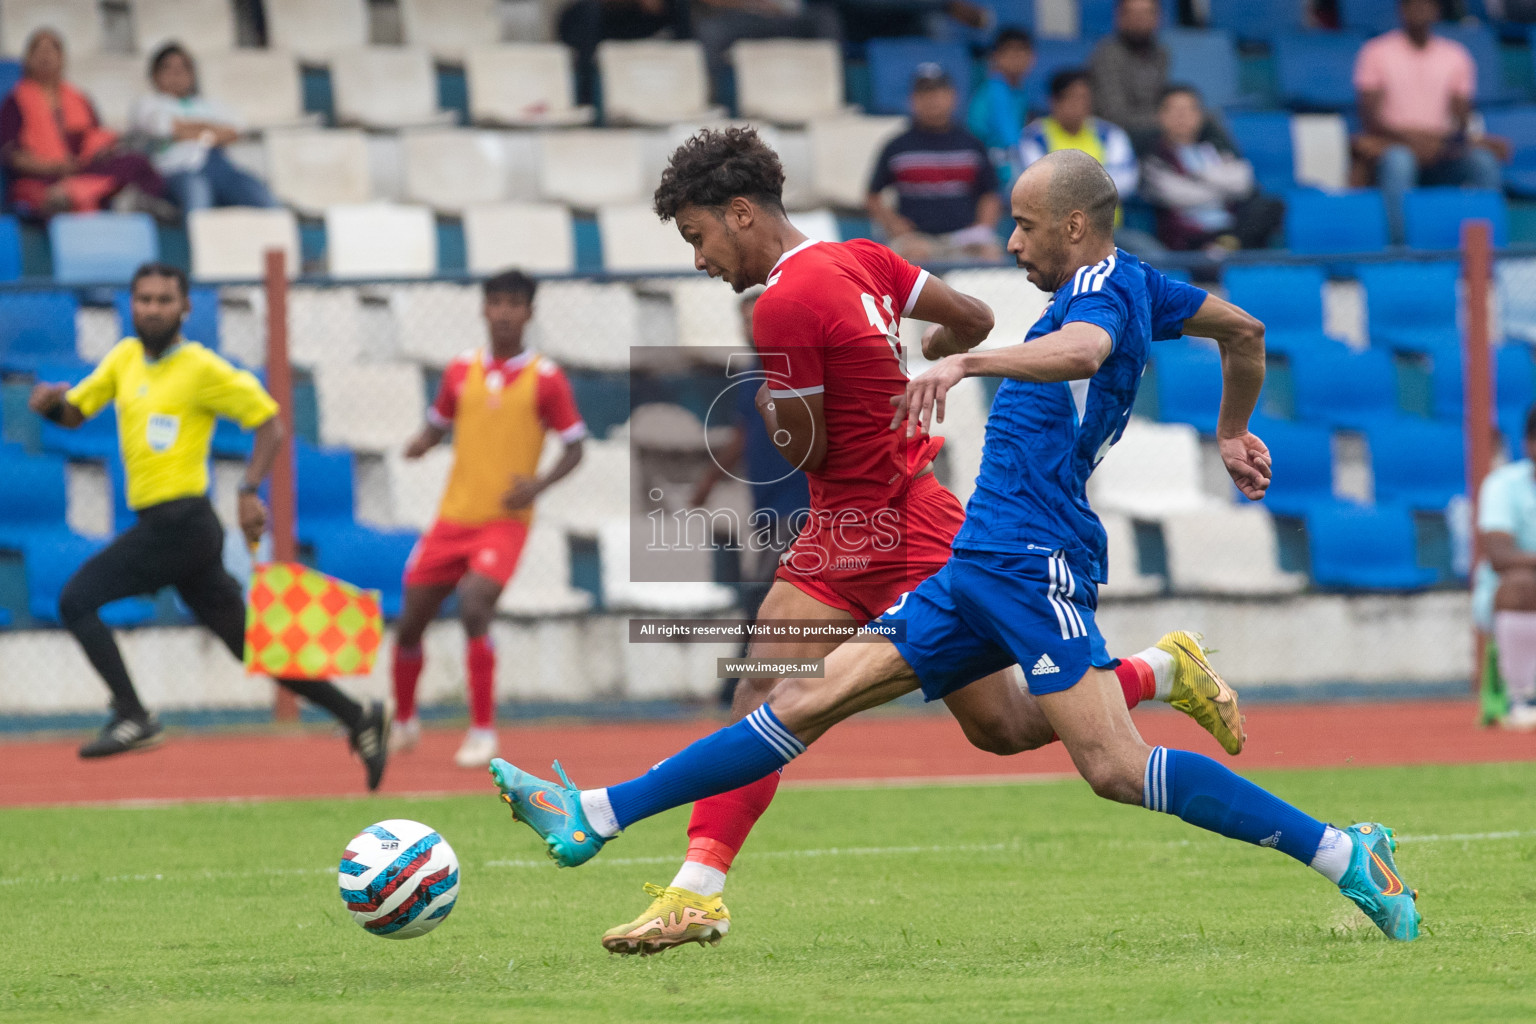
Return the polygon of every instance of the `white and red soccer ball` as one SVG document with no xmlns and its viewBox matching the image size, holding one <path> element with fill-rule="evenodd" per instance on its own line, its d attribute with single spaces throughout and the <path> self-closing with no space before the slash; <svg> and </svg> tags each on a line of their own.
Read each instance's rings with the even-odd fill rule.
<svg viewBox="0 0 1536 1024">
<path fill-rule="evenodd" d="M 340 862 L 339 877 L 341 896 L 354 920 L 372 934 L 393 939 L 413 938 L 428 933 L 449 916 L 459 893 L 459 863 L 454 851 L 438 832 L 421 823 L 405 819 L 389 819 L 370 826 L 349 840 Z"/>
</svg>

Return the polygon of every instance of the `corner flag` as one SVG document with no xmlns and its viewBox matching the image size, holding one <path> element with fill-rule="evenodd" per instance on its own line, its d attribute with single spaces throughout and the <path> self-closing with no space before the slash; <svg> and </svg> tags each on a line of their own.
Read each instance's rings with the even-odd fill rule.
<svg viewBox="0 0 1536 1024">
<path fill-rule="evenodd" d="M 248 674 L 307 679 L 369 674 L 373 667 L 384 629 L 378 591 L 361 589 L 297 563 L 275 562 L 257 566 L 252 577 L 247 605 L 244 663 Z"/>
</svg>

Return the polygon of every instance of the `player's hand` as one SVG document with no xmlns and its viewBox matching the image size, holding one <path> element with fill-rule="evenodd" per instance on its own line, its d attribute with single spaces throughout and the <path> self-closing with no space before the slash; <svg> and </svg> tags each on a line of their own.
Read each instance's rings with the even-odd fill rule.
<svg viewBox="0 0 1536 1024">
<path fill-rule="evenodd" d="M 1250 500 L 1261 500 L 1271 483 L 1271 457 L 1267 446 L 1254 434 L 1246 432 L 1231 438 L 1218 438 L 1218 446 L 1226 468 L 1237 487 Z"/>
<path fill-rule="evenodd" d="M 529 507 L 540 492 L 541 488 L 538 480 L 533 477 L 521 476 L 514 476 L 512 486 L 506 491 L 501 500 L 502 506 L 509 511 L 519 511 Z"/>
<path fill-rule="evenodd" d="M 267 507 L 258 494 L 243 494 L 239 496 L 237 513 L 240 528 L 248 543 L 253 545 L 257 543 L 266 528 L 268 516 Z"/>
<path fill-rule="evenodd" d="M 423 434 L 419 434 L 408 443 L 403 452 L 404 457 L 410 461 L 421 457 L 434 446 L 434 442 L 427 436 Z"/>
<path fill-rule="evenodd" d="M 916 377 L 910 380 L 903 394 L 892 397 L 891 403 L 897 408 L 889 429 L 895 430 L 905 418 L 907 426 L 906 433 L 908 437 L 914 436 L 919 428 L 926 434 L 933 422 L 943 422 L 947 391 L 966 377 L 963 356 L 958 354 L 946 357 Z"/>
<path fill-rule="evenodd" d="M 50 383 L 40 382 L 35 384 L 29 395 L 28 406 L 31 411 L 40 415 L 45 415 L 63 401 L 71 386 L 65 383 Z"/>
</svg>

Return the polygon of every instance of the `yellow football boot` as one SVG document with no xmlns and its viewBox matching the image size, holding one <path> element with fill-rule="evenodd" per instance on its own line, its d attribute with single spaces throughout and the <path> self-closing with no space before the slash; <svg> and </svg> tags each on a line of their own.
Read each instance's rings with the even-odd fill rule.
<svg viewBox="0 0 1536 1024">
<path fill-rule="evenodd" d="M 1186 631 L 1174 631 L 1163 636 L 1154 646 L 1173 656 L 1175 669 L 1168 703 L 1191 717 L 1215 738 L 1229 755 L 1239 754 L 1243 748 L 1245 736 L 1236 692 L 1221 678 L 1205 657 L 1211 651 L 1203 645 L 1203 636 Z"/>
<path fill-rule="evenodd" d="M 717 945 L 729 930 L 730 916 L 719 894 L 705 896 L 683 889 L 646 883 L 644 889 L 654 900 L 636 920 L 609 930 L 602 938 L 602 945 L 612 953 L 652 955 L 686 943 Z"/>
</svg>

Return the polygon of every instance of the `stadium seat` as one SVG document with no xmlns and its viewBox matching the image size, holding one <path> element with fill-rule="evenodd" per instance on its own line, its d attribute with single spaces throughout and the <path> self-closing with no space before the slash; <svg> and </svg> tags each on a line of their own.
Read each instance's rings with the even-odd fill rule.
<svg viewBox="0 0 1536 1024">
<path fill-rule="evenodd" d="M 70 284 L 96 284 L 126 282 L 138 265 L 159 258 L 158 235 L 154 220 L 144 213 L 87 213 L 55 215 L 47 222 L 56 282 Z"/>
<path fill-rule="evenodd" d="M 592 106 L 574 106 L 572 57 L 570 50 L 561 44 L 540 42 L 477 46 L 468 51 L 465 62 L 471 117 L 478 124 L 497 126 L 578 125 L 591 123 L 594 113 Z"/>
<path fill-rule="evenodd" d="M 274 194 L 304 214 L 317 215 L 328 206 L 346 203 L 365 203 L 374 198 L 366 136 L 361 131 L 342 129 L 294 129 L 268 132 L 264 139 L 268 182 Z"/>
<path fill-rule="evenodd" d="M 974 51 L 984 51 L 990 48 L 1000 28 L 1010 26 L 1022 27 L 1038 33 L 1037 37 L 1053 35 L 1044 24 L 1037 24 L 1036 13 L 1037 2 L 1048 4 L 1049 0 L 977 0 L 978 6 L 984 8 L 989 15 L 987 24 L 980 28 L 963 26 L 952 20 L 944 23 L 942 37 L 958 37 Z"/>
<path fill-rule="evenodd" d="M 636 545 L 632 539 L 647 537 L 652 523 L 646 518 L 626 518 L 605 523 L 598 534 L 604 609 L 639 611 L 677 615 L 722 611 L 735 605 L 735 594 L 731 588 L 707 581 L 714 553 L 707 548 L 657 551 L 648 545 Z M 637 550 L 648 559 L 641 566 L 632 568 L 632 557 Z M 654 572 L 663 581 L 653 582 L 644 580 Z"/>
<path fill-rule="evenodd" d="M 489 342 L 484 320 L 482 290 L 474 284 L 467 282 L 434 281 L 389 289 L 387 298 L 394 317 L 400 354 L 426 365 L 442 368 L 455 357 L 471 349 L 481 349 Z"/>
<path fill-rule="evenodd" d="M 943 276 L 947 284 L 988 304 L 994 312 L 994 327 L 988 339 L 978 347 L 985 348 L 1014 344 L 1024 338 L 1046 308 L 1051 297 L 1024 281 L 1015 269 L 1008 268 L 978 268 L 951 271 Z M 911 360 L 921 360 L 920 350 L 909 353 Z"/>
<path fill-rule="evenodd" d="M 574 535 L 596 539 L 605 522 L 627 521 L 631 511 L 632 489 L 634 485 L 630 447 L 627 437 L 610 439 L 590 438 L 584 443 L 583 459 L 569 476 L 543 493 L 539 498 L 538 515 L 541 520 L 557 525 Z"/>
<path fill-rule="evenodd" d="M 221 418 L 216 421 L 214 433 L 211 440 L 211 449 L 214 459 L 247 460 L 254 447 L 254 431 L 244 430 L 234 421 Z"/>
<path fill-rule="evenodd" d="M 77 428 L 69 429 L 45 420 L 40 426 L 40 444 L 43 451 L 75 459 L 106 460 L 110 466 L 119 462 L 119 447 L 115 407 L 108 407 Z M 74 382 L 85 375 L 84 369 L 67 377 Z"/>
<path fill-rule="evenodd" d="M 186 217 L 192 265 L 192 276 L 199 281 L 261 280 L 265 274 L 265 253 L 276 248 L 284 253 L 286 274 L 291 279 L 299 274 L 301 267 L 298 225 L 293 211 L 283 208 L 264 209 L 236 207 L 195 210 Z"/>
<path fill-rule="evenodd" d="M 365 0 L 264 0 L 268 47 L 294 53 L 303 63 L 324 64 L 339 50 L 367 45 L 369 33 Z"/>
<path fill-rule="evenodd" d="M 909 111 L 909 100 L 913 76 L 919 64 L 929 62 L 939 63 L 954 82 L 957 95 L 957 110 L 966 111 L 971 83 L 971 64 L 969 51 L 965 44 L 958 42 L 940 43 L 924 38 L 876 38 L 868 43 L 866 52 L 871 80 L 871 113 L 885 115 L 906 115 Z"/>
<path fill-rule="evenodd" d="M 1226 269 L 1222 279 L 1230 301 L 1264 322 L 1266 351 L 1288 354 L 1300 348 L 1329 343 L 1324 331 L 1323 293 L 1326 277 L 1321 267 L 1314 265 L 1235 265 Z"/>
<path fill-rule="evenodd" d="M 1327 427 L 1315 424 L 1255 418 L 1249 429 L 1266 444 L 1270 451 L 1275 469 L 1270 488 L 1266 492 L 1263 503 L 1275 515 L 1302 517 L 1312 505 L 1333 500 L 1333 460 L 1331 432 Z"/>
<path fill-rule="evenodd" d="M 1113 32 L 1114 11 L 1119 0 L 1078 0 L 1079 29 L 1078 34 L 1079 38 L 1098 39 Z M 1165 20 L 1165 25 L 1177 25 L 1177 17 Z M 1170 29 L 1164 28 L 1165 33 Z"/>
<path fill-rule="evenodd" d="M 1161 31 L 1159 38 L 1169 51 L 1169 81 L 1184 83 L 1196 87 L 1206 108 L 1214 110 L 1227 107 L 1240 99 L 1240 72 L 1236 45 L 1230 33 L 1219 30 L 1170 29 Z"/>
<path fill-rule="evenodd" d="M 1128 597 L 1139 597 L 1161 594 L 1166 586 L 1165 578 L 1159 575 L 1143 573 L 1140 569 L 1134 523 L 1129 516 L 1113 513 L 1101 513 L 1099 517 L 1107 536 L 1108 582 L 1100 587 L 1099 600 Z"/>
<path fill-rule="evenodd" d="M 452 123 L 453 112 L 439 109 L 436 74 L 428 51 L 417 47 L 364 46 L 339 49 L 332 55 L 329 64 L 337 123 L 380 129 L 390 129 Z"/>
<path fill-rule="evenodd" d="M 182 337 L 198 342 L 210 349 L 219 350 L 221 341 L 220 322 L 221 307 L 217 289 L 195 285 L 189 291 L 191 309 L 181 328 Z M 131 312 L 131 294 L 128 288 L 118 288 L 113 292 L 113 306 L 117 316 L 119 328 L 117 332 L 120 337 L 135 334 Z"/>
<path fill-rule="evenodd" d="M 0 290 L 0 369 L 25 372 L 40 362 L 69 362 L 77 360 L 75 345 L 75 319 L 79 304 L 75 294 L 65 291 L 22 291 Z"/>
<path fill-rule="evenodd" d="M 1480 107 L 1513 102 L 1525 98 L 1521 91 L 1511 86 L 1505 79 L 1503 60 L 1497 36 L 1489 26 L 1479 21 L 1446 22 L 1436 26 L 1435 33 L 1454 40 L 1467 48 L 1474 62 L 1476 70 L 1476 103 Z"/>
<path fill-rule="evenodd" d="M 1407 245 L 1417 249 L 1449 250 L 1460 248 L 1462 224 L 1469 220 L 1485 220 L 1491 223 L 1494 247 L 1502 247 L 1508 244 L 1508 212 L 1503 195 L 1498 191 L 1469 189 L 1453 187 L 1411 189 L 1404 197 L 1404 213 Z"/>
<path fill-rule="evenodd" d="M 1492 350 L 1493 395 L 1494 411 L 1500 419 L 1521 418 L 1536 400 L 1536 382 L 1533 378 L 1532 355 L 1530 348 L 1523 343 L 1508 343 Z M 1431 369 L 1431 398 L 1433 415 L 1438 419 L 1460 423 L 1465 409 L 1465 379 L 1461 359 L 1436 359 Z"/>
<path fill-rule="evenodd" d="M 1373 419 L 1398 414 L 1396 374 L 1391 356 L 1383 350 L 1354 351 L 1338 344 L 1312 347 L 1294 352 L 1290 360 L 1297 418 L 1329 426 L 1356 429 Z"/>
<path fill-rule="evenodd" d="M 875 163 L 886 142 L 905 129 L 907 119 L 900 117 L 867 117 L 848 115 L 814 120 L 808 129 L 814 173 L 814 191 L 819 200 L 842 209 L 863 209 Z"/>
<path fill-rule="evenodd" d="M 506 203 L 489 206 L 473 206 L 466 209 L 463 215 L 468 271 L 478 274 L 490 273 L 510 266 L 517 266 L 534 273 L 567 274 L 575 270 L 575 251 L 572 218 L 569 208 L 560 204 L 532 203 Z"/>
<path fill-rule="evenodd" d="M 630 349 L 643 343 L 640 326 L 638 299 L 627 285 L 580 280 L 546 282 L 540 288 L 531 325 L 537 340 L 537 347 L 565 365 L 626 372 L 630 365 Z"/>
<path fill-rule="evenodd" d="M 344 365 L 363 359 L 363 326 L 358 289 L 350 287 L 293 287 L 289 294 L 289 356 L 294 365 L 307 368 L 328 364 Z"/>
<path fill-rule="evenodd" d="M 980 471 L 986 424 L 990 410 L 990 393 L 981 380 L 971 378 L 960 382 L 947 393 L 945 421 L 931 425 L 932 435 L 946 438 L 947 444 L 943 451 L 947 465 L 946 485 L 962 503 L 968 501 L 974 491 L 976 479 Z"/>
<path fill-rule="evenodd" d="M 702 45 L 692 40 L 651 40 L 623 41 L 607 40 L 597 46 L 596 59 L 601 81 L 604 119 L 609 124 L 663 125 L 718 116 L 722 111 L 709 105 L 709 84 Z"/>
<path fill-rule="evenodd" d="M 22 259 L 19 223 L 15 217 L 7 215 L 0 215 L 0 282 L 16 281 L 21 275 L 22 267 Z"/>
<path fill-rule="evenodd" d="M 12 58 L 0 58 L 0 95 L 8 94 L 22 75 L 22 66 L 20 61 Z"/>
<path fill-rule="evenodd" d="M 296 496 L 296 534 L 301 541 L 309 543 L 328 530 L 343 529 L 354 525 L 354 469 L 352 452 L 341 448 L 317 448 L 297 438 L 294 444 L 294 465 Z"/>
<path fill-rule="evenodd" d="M 130 110 L 136 98 L 146 90 L 146 71 L 144 59 L 135 55 L 98 52 L 68 56 L 68 74 L 70 82 L 89 98 L 102 125 L 122 134 L 130 128 Z"/>
<path fill-rule="evenodd" d="M 1212 502 L 1202 486 L 1202 457 L 1198 432 L 1188 425 L 1155 423 L 1138 417 L 1132 417 L 1119 441 L 1090 478 L 1088 489 L 1090 502 L 1096 509 L 1147 518 L 1200 508 Z"/>
<path fill-rule="evenodd" d="M 1287 196 L 1285 230 L 1288 247 L 1298 253 L 1327 254 L 1376 251 L 1385 247 L 1388 241 L 1385 212 L 1380 193 L 1373 189 L 1332 194 L 1310 189 L 1297 189 Z"/>
<path fill-rule="evenodd" d="M 1346 32 L 1319 32 L 1315 33 L 1286 33 L 1273 38 L 1272 45 L 1280 97 L 1287 106 L 1300 109 L 1342 110 L 1352 108 L 1357 102 L 1352 78 L 1354 58 L 1366 37 Z M 1247 6 L 1248 0 L 1230 0 L 1233 7 Z"/>
<path fill-rule="evenodd" d="M 643 176 L 641 137 L 635 132 L 619 130 L 574 130 L 544 133 L 540 139 L 539 191 L 544 199 L 564 203 L 579 209 L 594 210 L 601 206 L 647 201 L 648 193 Z"/>
<path fill-rule="evenodd" d="M 1491 108 L 1483 112 L 1485 130 L 1490 134 L 1503 137 L 1511 143 L 1511 161 L 1503 167 L 1503 182 L 1506 189 L 1516 195 L 1527 198 L 1536 197 L 1536 106 L 1527 105 Z"/>
<path fill-rule="evenodd" d="M 369 277 L 428 277 L 436 273 L 438 256 L 436 226 L 431 210 L 425 207 L 384 203 L 367 203 L 329 206 L 324 214 L 329 272 L 334 277 L 364 278 Z"/>
<path fill-rule="evenodd" d="M 1161 521 L 1171 586 L 1175 594 L 1198 593 L 1257 596 L 1293 593 L 1306 586 L 1305 575 L 1281 571 L 1278 562 L 1278 543 L 1271 513 L 1259 505 L 1219 505 L 1165 516 Z"/>
<path fill-rule="evenodd" d="M 737 106 L 741 117 L 765 120 L 780 124 L 804 124 L 818 117 L 837 115 L 844 109 L 844 72 L 840 47 L 834 40 L 744 39 L 735 43 L 730 52 L 735 71 Z"/>
<path fill-rule="evenodd" d="M 98 552 L 104 545 L 103 541 L 76 536 L 61 529 L 28 538 L 21 547 L 28 585 L 30 614 L 36 619 L 50 623 L 59 623 L 58 601 L 65 584 L 86 560 Z M 154 603 L 146 598 L 134 597 L 106 604 L 100 611 L 100 618 L 109 626 L 120 628 L 145 624 L 154 618 Z"/>
<path fill-rule="evenodd" d="M 426 403 L 421 371 L 413 365 L 401 363 L 322 363 L 314 369 L 314 381 L 318 408 L 320 441 L 324 446 L 348 448 L 366 452 L 385 452 L 403 446 L 424 422 Z"/>
<path fill-rule="evenodd" d="M 1373 36 L 1400 28 L 1399 0 L 1339 0 L 1341 26 L 1349 30 Z"/>
<path fill-rule="evenodd" d="M 1221 355 L 1214 346 L 1191 341 L 1168 341 L 1155 344 L 1152 350 L 1159 418 L 1163 422 L 1186 423 L 1207 434 L 1214 434 L 1222 390 Z"/>
<path fill-rule="evenodd" d="M 34 534 L 58 531 L 66 521 L 67 495 L 64 459 L 53 456 L 24 454 L 11 448 L 0 448 L 0 478 L 6 482 L 0 489 L 0 548 L 19 550 L 23 541 Z"/>
<path fill-rule="evenodd" d="M 1382 419 L 1365 426 L 1370 450 L 1376 500 L 1400 503 L 1419 511 L 1443 512 L 1451 499 L 1466 490 L 1464 433 L 1460 425 L 1400 416 Z"/>
<path fill-rule="evenodd" d="M 96 0 L 6 0 L 0 7 L 0 53 L 19 58 L 29 36 L 39 28 L 51 28 L 62 36 L 69 60 L 101 50 L 104 38 L 101 10 Z"/>
<path fill-rule="evenodd" d="M 1036 62 L 1026 80 L 1031 107 L 1046 109 L 1049 104 L 1049 80 L 1060 70 L 1087 67 L 1094 44 L 1093 40 L 1036 39 Z M 903 106 L 900 112 L 907 113 L 905 99 L 908 94 L 911 74 L 909 69 L 907 85 L 903 87 Z M 963 104 L 957 108 L 963 110 L 967 109 Z"/>
<path fill-rule="evenodd" d="M 1408 590 L 1426 588 L 1438 581 L 1436 571 L 1417 566 L 1415 531 L 1411 512 L 1404 506 L 1382 502 L 1372 506 L 1332 503 L 1313 507 L 1308 513 L 1307 524 L 1312 578 L 1319 587 L 1370 590 Z"/>
<path fill-rule="evenodd" d="M 603 206 L 597 212 L 597 220 L 602 242 L 603 269 L 610 272 L 686 271 L 695 269 L 692 247 L 680 237 L 675 224 L 661 222 L 648 204 L 630 204 L 622 206 Z"/>
<path fill-rule="evenodd" d="M 451 128 L 401 132 L 404 163 L 405 195 L 406 201 L 427 205 L 443 213 L 458 214 L 471 205 L 496 203 L 506 199 L 507 175 L 500 141 L 490 132 Z"/>
<path fill-rule="evenodd" d="M 1347 188 L 1351 160 L 1348 124 L 1340 114 L 1302 113 L 1291 116 L 1291 130 L 1295 156 L 1295 181 L 1298 186 L 1337 191 Z"/>
<path fill-rule="evenodd" d="M 200 67 L 206 56 L 235 48 L 237 40 L 234 6 L 227 0 L 129 0 L 135 50 L 141 54 L 152 54 L 163 45 L 174 41 L 185 47 L 198 58 Z"/>
<path fill-rule="evenodd" d="M 1361 265 L 1357 275 L 1365 290 L 1371 343 L 1400 351 L 1457 357 L 1460 347 L 1457 313 L 1458 301 L 1459 267 L 1453 262 L 1398 262 Z"/>
<path fill-rule="evenodd" d="M 503 614 L 525 617 L 577 614 L 591 610 L 593 602 L 591 593 L 572 587 L 569 546 L 566 536 L 558 528 L 535 519 L 524 547 L 517 571 L 498 599 L 497 611 Z"/>
<path fill-rule="evenodd" d="M 677 343 L 682 346 L 706 348 L 738 348 L 748 343 L 740 324 L 739 304 L 741 300 L 729 289 L 715 288 L 720 282 L 696 276 L 670 278 L 664 283 L 671 298 L 673 318 L 676 324 Z"/>
<path fill-rule="evenodd" d="M 791 224 L 798 230 L 809 238 L 819 241 L 842 242 L 843 238 L 834 212 L 826 207 L 821 209 L 792 211 L 787 214 Z"/>
<path fill-rule="evenodd" d="M 378 590 L 381 595 L 380 605 L 385 618 L 398 618 L 402 602 L 402 577 L 405 565 L 417 540 L 417 533 L 409 531 L 384 531 L 352 524 L 344 528 L 324 530 L 314 540 L 316 569 L 361 588 Z"/>
<path fill-rule="evenodd" d="M 1499 259 L 1494 266 L 1501 326 L 1505 337 L 1522 341 L 1528 344 L 1536 344 L 1536 259 L 1526 258 Z"/>
<path fill-rule="evenodd" d="M 1210 0 L 1208 23 L 1214 28 L 1226 30 L 1243 39 L 1268 43 L 1278 37 L 1297 32 L 1303 27 L 1303 6 L 1300 0 Z"/>
<path fill-rule="evenodd" d="M 240 116 L 248 129 L 255 131 L 308 125 L 318 123 L 318 115 L 304 112 L 300 68 L 293 54 L 274 50 L 238 49 L 198 56 L 198 76 L 200 89 L 205 95 L 226 105 Z"/>
<path fill-rule="evenodd" d="M 452 3 L 443 3 L 432 0 L 399 0 L 402 33 L 406 44 L 427 49 L 435 59 L 449 63 L 462 63 L 468 50 L 500 39 L 502 28 L 496 0 L 456 0 Z"/>
<path fill-rule="evenodd" d="M 1261 189 L 1269 193 L 1282 194 L 1295 187 L 1295 155 L 1291 130 L 1291 117 L 1284 112 L 1264 111 L 1260 112 L 1233 112 L 1226 117 L 1229 133 L 1243 156 L 1253 164 L 1256 179 Z"/>
</svg>

